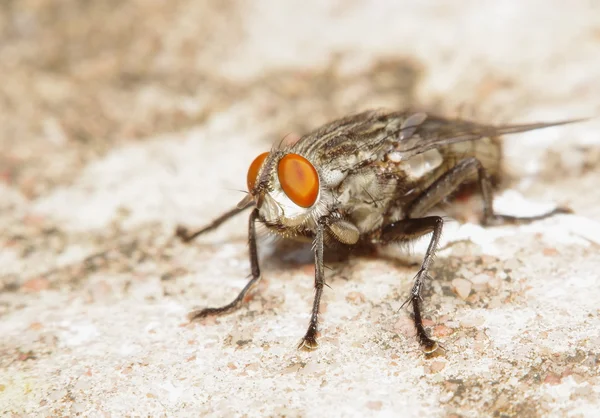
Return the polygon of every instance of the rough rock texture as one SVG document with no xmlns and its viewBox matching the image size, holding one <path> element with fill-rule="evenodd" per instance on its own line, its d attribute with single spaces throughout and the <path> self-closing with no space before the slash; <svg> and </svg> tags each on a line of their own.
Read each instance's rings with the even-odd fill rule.
<svg viewBox="0 0 600 418">
<path fill-rule="evenodd" d="M 295 347 L 306 328 L 312 297 L 313 270 L 309 248 L 265 241 L 262 249 L 264 281 L 257 295 L 239 312 L 190 326 L 184 317 L 191 307 L 226 303 L 244 286 L 249 270 L 244 216 L 188 246 L 171 237 L 176 224 L 203 225 L 239 201 L 249 161 L 285 135 L 298 135 L 330 119 L 366 108 L 420 106 L 445 114 L 496 123 L 553 120 L 600 114 L 600 5 L 589 1 L 383 1 L 131 1 L 25 0 L 0 3 L 0 410 L 10 416 L 596 416 L 600 405 L 600 256 L 600 120 L 508 137 L 506 154 L 513 182 L 495 199 L 499 211 L 521 214 L 540 212 L 556 203 L 569 205 L 577 212 L 525 226 L 484 229 L 476 224 L 476 200 L 458 213 L 466 223 L 449 222 L 425 297 L 427 325 L 448 351 L 425 359 L 415 340 L 409 312 L 400 307 L 409 290 L 424 243 L 417 243 L 409 258 L 401 247 L 331 263 L 323 305 L 321 346 L 316 352 L 298 352 Z"/>
</svg>

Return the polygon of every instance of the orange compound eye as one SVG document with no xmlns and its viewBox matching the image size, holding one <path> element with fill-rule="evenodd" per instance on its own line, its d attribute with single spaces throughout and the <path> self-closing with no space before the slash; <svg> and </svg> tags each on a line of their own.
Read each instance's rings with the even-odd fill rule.
<svg viewBox="0 0 600 418">
<path fill-rule="evenodd" d="M 259 171 L 263 164 L 265 159 L 269 156 L 269 152 L 264 152 L 255 158 L 251 164 L 248 171 L 247 176 L 247 183 L 248 191 L 252 194 L 258 175 Z"/>
<path fill-rule="evenodd" d="M 299 206 L 306 208 L 311 207 L 315 202 L 319 193 L 319 179 L 317 171 L 314 167 L 308 160 L 301 156 L 296 154 L 288 154 L 281 159 L 278 166 L 278 177 L 283 190 L 290 200 Z"/>
</svg>

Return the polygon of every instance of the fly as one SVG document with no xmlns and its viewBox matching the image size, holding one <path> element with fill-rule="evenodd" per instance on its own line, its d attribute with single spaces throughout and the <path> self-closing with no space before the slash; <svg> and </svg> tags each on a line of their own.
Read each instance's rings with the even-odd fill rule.
<svg viewBox="0 0 600 418">
<path fill-rule="evenodd" d="M 188 314 L 191 321 L 232 312 L 241 306 L 246 296 L 260 282 L 261 274 L 257 253 L 256 222 L 261 222 L 273 233 L 286 238 L 312 241 L 315 260 L 315 294 L 308 328 L 298 348 L 312 350 L 317 347 L 317 339 L 320 301 L 325 283 L 323 257 L 326 248 L 337 246 L 383 245 L 409 242 L 426 235 L 432 236 L 408 298 L 404 304 L 412 307 L 417 338 L 424 352 L 428 354 L 440 349 L 440 345 L 430 337 L 423 324 L 421 289 L 431 278 L 429 273 L 440 239 L 444 223 L 443 217 L 427 215 L 466 184 L 477 184 L 483 200 L 482 225 L 528 223 L 559 214 L 571 213 L 569 209 L 560 207 L 537 216 L 521 217 L 496 214 L 493 208 L 493 179 L 500 177 L 501 147 L 500 136 L 571 123 L 575 120 L 517 125 L 485 125 L 463 120 L 448 119 L 420 112 L 399 112 L 367 111 L 331 122 L 302 137 L 293 144 L 281 145 L 259 155 L 250 165 L 247 175 L 248 195 L 236 206 L 203 228 L 192 233 L 180 226 L 176 234 L 186 242 L 212 230 L 246 209 L 252 208 L 249 218 L 248 231 L 251 278 L 235 299 L 225 306 L 200 309 Z"/>
</svg>

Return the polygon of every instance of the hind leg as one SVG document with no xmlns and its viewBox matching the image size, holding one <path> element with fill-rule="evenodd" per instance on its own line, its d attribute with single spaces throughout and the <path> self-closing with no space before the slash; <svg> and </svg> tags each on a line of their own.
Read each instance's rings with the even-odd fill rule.
<svg viewBox="0 0 600 418">
<path fill-rule="evenodd" d="M 521 224 L 528 223 L 539 220 L 558 214 L 572 213 L 571 209 L 559 207 L 551 211 L 538 215 L 525 217 L 496 214 L 493 208 L 493 190 L 491 181 L 485 169 L 479 160 L 475 158 L 468 158 L 463 160 L 439 178 L 414 201 L 407 211 L 407 217 L 412 218 L 417 218 L 422 216 L 442 201 L 453 193 L 465 182 L 475 174 L 477 174 L 479 187 L 481 192 L 483 204 L 483 218 L 480 223 L 489 226 L 507 224 Z"/>
</svg>

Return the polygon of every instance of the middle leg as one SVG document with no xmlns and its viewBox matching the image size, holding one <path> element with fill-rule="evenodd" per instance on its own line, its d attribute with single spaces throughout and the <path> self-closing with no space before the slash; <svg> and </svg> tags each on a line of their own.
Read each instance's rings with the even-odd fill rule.
<svg viewBox="0 0 600 418">
<path fill-rule="evenodd" d="M 387 225 L 382 228 L 380 235 L 375 241 L 385 244 L 387 243 L 408 241 L 432 232 L 433 234 L 421 267 L 416 277 L 411 294 L 407 302 L 411 302 L 414 313 L 414 320 L 418 338 L 425 352 L 430 353 L 436 351 L 439 346 L 435 341 L 430 338 L 423 327 L 421 315 L 421 299 L 420 294 L 425 279 L 429 279 L 428 270 L 434 258 L 440 238 L 444 220 L 439 216 L 422 217 L 429 211 L 453 193 L 466 181 L 476 174 L 482 195 L 483 205 L 483 215 L 482 224 L 487 225 L 497 225 L 507 223 L 527 223 L 546 218 L 555 214 L 570 213 L 569 209 L 560 207 L 537 216 L 523 217 L 496 214 L 493 208 L 493 201 L 492 184 L 486 171 L 480 161 L 473 157 L 463 160 L 439 178 L 417 198 L 413 202 L 407 209 L 406 214 L 407 218 Z"/>
<path fill-rule="evenodd" d="M 438 216 L 430 216 L 421 218 L 400 220 L 387 225 L 382 228 L 380 236 L 376 239 L 376 243 L 385 244 L 400 242 L 408 242 L 427 234 L 432 233 L 431 239 L 419 271 L 416 276 L 411 293 L 405 304 L 410 302 L 412 306 L 414 315 L 414 322 L 419 342 L 423 350 L 426 354 L 433 353 L 438 349 L 439 345 L 436 341 L 430 338 L 423 324 L 421 312 L 422 307 L 421 291 L 426 279 L 430 281 L 429 270 L 434 259 L 441 235 L 443 227 L 443 219 Z"/>
</svg>

